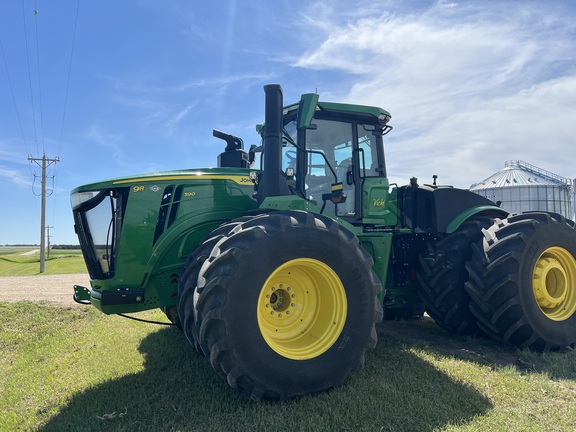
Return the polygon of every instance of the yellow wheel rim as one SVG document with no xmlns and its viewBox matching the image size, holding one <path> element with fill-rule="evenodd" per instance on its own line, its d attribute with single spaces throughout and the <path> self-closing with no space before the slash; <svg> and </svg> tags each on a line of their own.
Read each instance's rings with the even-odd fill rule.
<svg viewBox="0 0 576 432">
<path fill-rule="evenodd" d="M 329 349 L 339 337 L 345 324 L 347 312 L 347 300 L 344 287 L 339 277 L 329 266 L 317 260 L 304 258 L 289 261 L 276 269 L 265 282 L 258 299 L 257 314 L 259 328 L 264 339 L 273 350 L 284 357 L 296 360 L 304 360 L 317 357 Z"/>
<path fill-rule="evenodd" d="M 562 321 L 571 317 L 576 310 L 576 262 L 573 256 L 566 249 L 559 247 L 551 247 L 544 252 L 538 259 L 535 266 L 533 274 L 533 287 L 534 295 L 538 305 L 544 314 L 550 319 L 556 321 Z"/>
</svg>

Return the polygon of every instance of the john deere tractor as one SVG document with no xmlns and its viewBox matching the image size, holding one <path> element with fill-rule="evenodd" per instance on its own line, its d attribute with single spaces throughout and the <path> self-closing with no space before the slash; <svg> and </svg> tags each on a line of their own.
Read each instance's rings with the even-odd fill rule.
<svg viewBox="0 0 576 432">
<path fill-rule="evenodd" d="M 91 280 L 90 288 L 75 286 L 75 300 L 91 304 L 106 314 L 132 313 L 160 307 L 201 355 L 207 358 L 216 372 L 234 388 L 257 400 L 283 400 L 340 386 L 351 372 L 363 368 L 365 350 L 376 345 L 375 324 L 384 317 L 409 318 L 427 312 L 441 327 L 456 334 L 487 335 L 520 347 L 543 351 L 560 349 L 576 343 L 576 234 L 573 223 L 558 214 L 539 212 L 512 215 L 487 199 L 465 190 L 434 184 L 419 185 L 415 177 L 403 186 L 388 183 L 382 138 L 391 130 L 389 113 L 381 108 L 319 101 L 317 94 L 303 94 L 299 103 L 283 107 L 282 87 L 266 85 L 265 123 L 257 127 L 263 141 L 246 152 L 242 139 L 216 130 L 213 135 L 227 142 L 216 167 L 155 173 L 92 183 L 72 190 L 71 197 L 75 226 Z"/>
</svg>

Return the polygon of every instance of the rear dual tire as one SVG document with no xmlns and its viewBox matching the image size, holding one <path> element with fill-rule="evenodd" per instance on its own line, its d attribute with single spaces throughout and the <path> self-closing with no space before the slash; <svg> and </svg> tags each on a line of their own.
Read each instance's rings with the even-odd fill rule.
<svg viewBox="0 0 576 432">
<path fill-rule="evenodd" d="M 540 351 L 554 350 L 576 345 L 576 234 L 574 223 L 557 214 L 540 212 L 530 212 L 492 221 L 488 218 L 477 217 L 465 222 L 457 231 L 427 245 L 427 249 L 420 257 L 421 269 L 418 276 L 421 287 L 421 295 L 428 313 L 438 325 L 451 333 L 469 335 L 483 334 L 519 347 Z"/>
<path fill-rule="evenodd" d="M 482 229 L 489 227 L 494 221 L 488 217 L 477 216 L 466 221 L 454 232 L 436 241 L 429 241 L 424 252 L 420 257 L 420 270 L 418 274 L 418 279 L 420 286 L 420 296 L 424 303 L 426 312 L 432 317 L 439 326 L 448 332 L 461 335 L 477 335 L 482 332 L 478 327 L 476 318 L 469 309 L 470 297 L 464 286 L 468 279 L 468 272 L 465 267 L 467 262 L 472 257 L 472 245 L 482 239 Z"/>
<path fill-rule="evenodd" d="M 532 212 L 510 217 L 503 220 L 497 219 L 493 226 L 484 231 L 482 240 L 475 245 L 472 259 L 467 266 L 470 276 L 466 289 L 471 298 L 471 311 L 477 319 L 479 327 L 487 334 L 497 339 L 514 344 L 518 347 L 542 351 L 556 350 L 568 346 L 574 346 L 576 342 L 576 235 L 574 223 L 557 214 Z"/>
</svg>

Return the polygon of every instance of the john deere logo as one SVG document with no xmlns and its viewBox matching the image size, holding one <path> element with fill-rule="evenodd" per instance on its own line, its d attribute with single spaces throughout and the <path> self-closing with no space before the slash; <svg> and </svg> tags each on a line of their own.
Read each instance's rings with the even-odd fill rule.
<svg viewBox="0 0 576 432">
<path fill-rule="evenodd" d="M 160 189 L 160 187 L 159 187 L 155 185 L 155 186 L 150 187 L 150 190 L 154 192 L 158 192 Z"/>
</svg>

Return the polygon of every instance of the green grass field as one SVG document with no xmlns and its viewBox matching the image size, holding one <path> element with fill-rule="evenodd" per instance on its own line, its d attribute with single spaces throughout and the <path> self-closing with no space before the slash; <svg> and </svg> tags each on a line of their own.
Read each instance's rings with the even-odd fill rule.
<svg viewBox="0 0 576 432">
<path fill-rule="evenodd" d="M 0 276 L 26 276 L 40 274 L 40 252 L 29 253 L 35 251 L 39 248 L 28 248 L 0 247 Z M 58 274 L 81 273 L 87 272 L 85 264 L 80 250 L 51 250 L 49 259 L 46 254 L 45 263 L 45 274 Z"/>
<path fill-rule="evenodd" d="M 282 403 L 256 403 L 232 390 L 211 368 L 208 361 L 196 353 L 179 330 L 105 315 L 90 307 L 62 307 L 30 302 L 0 303 L 0 431 L 353 431 L 571 431 L 576 421 L 576 351 L 541 354 L 518 350 L 492 341 L 451 336 L 428 320 L 383 322 L 378 325 L 379 342 L 376 349 L 368 351 L 364 371 L 351 375 L 343 388 Z M 22 267 L 31 264 L 12 253 L 0 255 L 11 259 L 0 263 L 5 275 L 26 274 Z M 55 271 L 70 267 L 78 271 L 75 252 L 65 251 L 71 256 L 54 259 Z M 149 311 L 137 316 L 154 320 L 166 320 L 160 311 Z"/>
<path fill-rule="evenodd" d="M 522 352 L 483 340 L 468 340 L 447 335 L 435 326 L 424 322 L 385 322 L 379 325 L 379 345 L 367 353 L 365 370 L 350 377 L 343 388 L 285 403 L 256 403 L 233 391 L 189 345 L 179 330 L 132 321 L 116 316 L 104 316 L 91 307 L 64 308 L 26 302 L 0 303 L 0 430 L 83 431 L 249 431 L 543 431 L 573 431 L 576 415 L 576 356 L 573 352 L 542 354 Z M 138 315 L 156 320 L 164 318 L 158 311 Z"/>
</svg>

